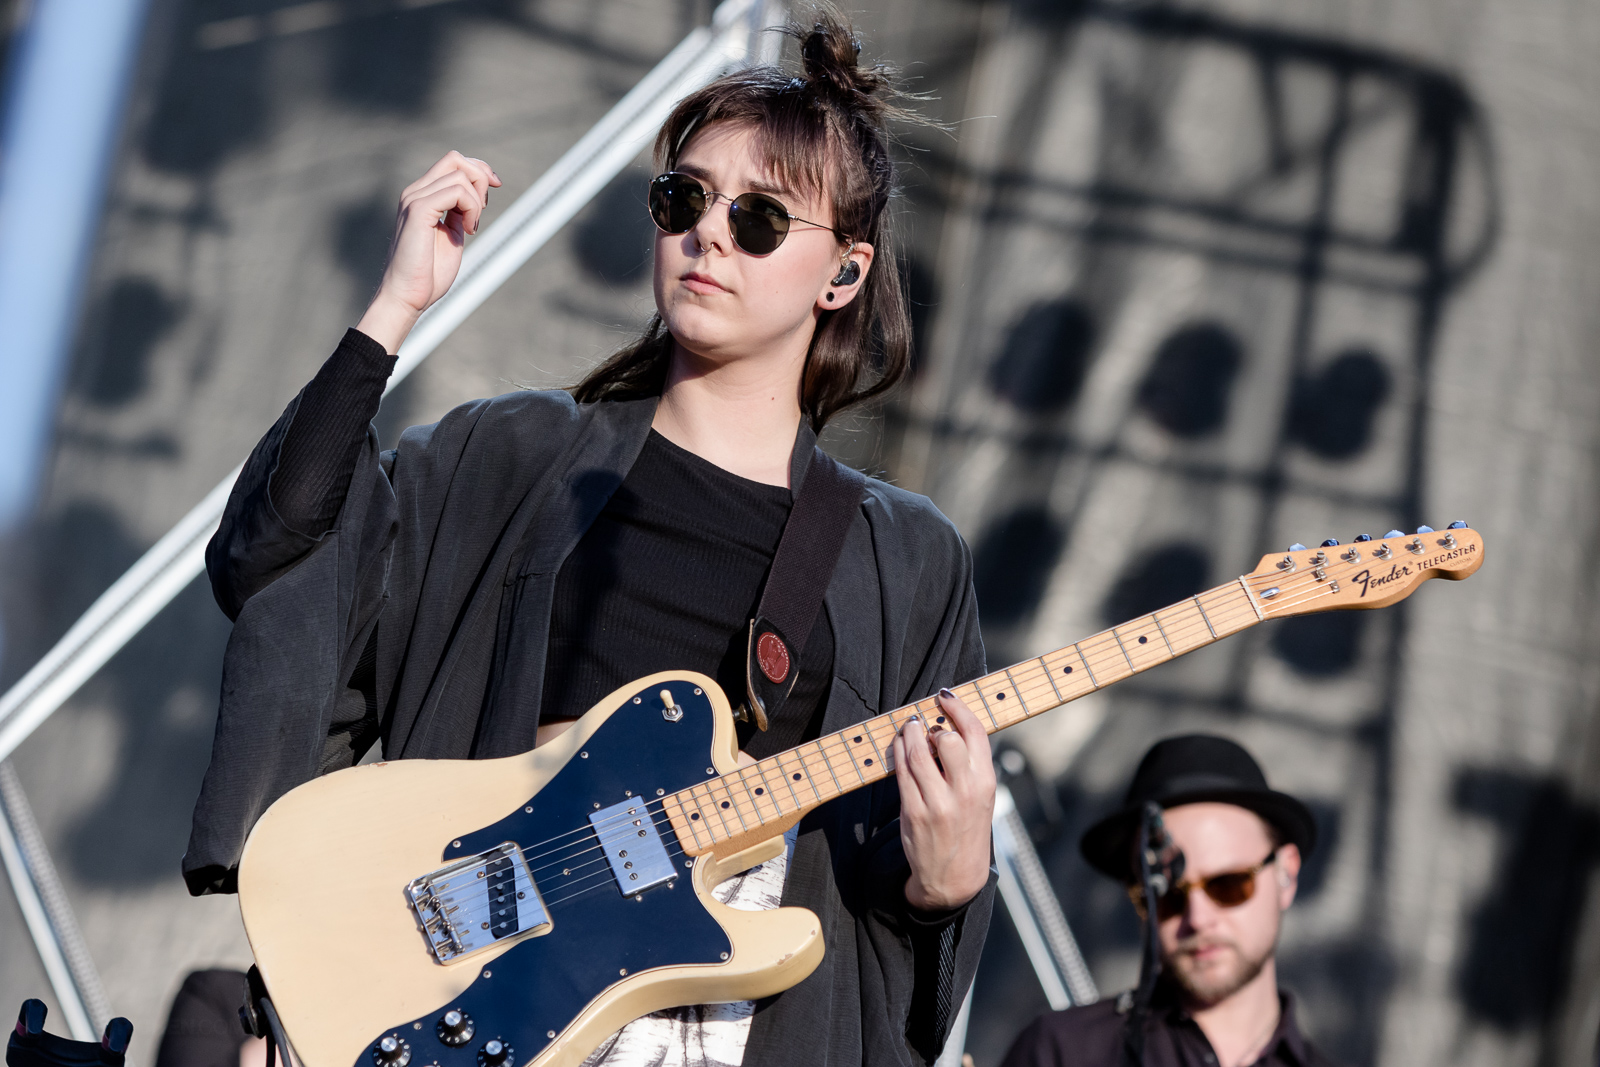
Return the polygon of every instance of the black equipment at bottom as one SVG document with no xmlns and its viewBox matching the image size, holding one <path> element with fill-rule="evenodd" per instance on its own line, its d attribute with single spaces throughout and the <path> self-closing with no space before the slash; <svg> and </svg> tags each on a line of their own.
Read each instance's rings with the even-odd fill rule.
<svg viewBox="0 0 1600 1067">
<path fill-rule="evenodd" d="M 47 1006 L 37 998 L 24 1001 L 6 1051 L 7 1067 L 124 1067 L 126 1050 L 130 1041 L 133 1028 L 129 1020 L 122 1017 L 113 1018 L 107 1025 L 100 1042 L 78 1041 L 50 1034 L 43 1029 L 47 1013 Z"/>
</svg>

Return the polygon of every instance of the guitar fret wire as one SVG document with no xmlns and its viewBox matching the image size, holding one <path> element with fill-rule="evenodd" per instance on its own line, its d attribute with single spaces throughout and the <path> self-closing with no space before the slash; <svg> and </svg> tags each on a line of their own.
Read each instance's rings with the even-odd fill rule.
<svg viewBox="0 0 1600 1067">
<path fill-rule="evenodd" d="M 990 720 L 991 726 L 998 730 L 999 726 L 994 717 L 993 712 L 982 690 L 980 679 L 968 684 L 977 692 L 985 712 Z"/>
<path fill-rule="evenodd" d="M 1003 671 L 1011 685 L 1013 694 L 1021 707 L 1025 718 L 1030 716 L 1021 689 L 1017 684 L 1010 667 L 1005 667 Z"/>
<path fill-rule="evenodd" d="M 1043 655 L 1036 658 L 1043 670 L 1045 678 L 1049 683 L 1056 696 L 1061 703 L 1065 703 L 1066 701 L 1055 681 L 1051 670 Z"/>
<path fill-rule="evenodd" d="M 781 752 L 778 757 L 778 764 L 779 770 L 795 804 L 797 810 L 803 806 L 796 792 L 793 787 L 793 781 L 790 777 L 790 773 L 787 768 L 783 765 L 782 758 L 783 754 Z"/>
<path fill-rule="evenodd" d="M 1152 612 L 1150 617 L 1155 624 L 1170 654 L 1175 657 L 1177 654 L 1170 641 L 1159 619 L 1159 611 Z"/>
<path fill-rule="evenodd" d="M 1128 664 L 1130 671 L 1138 673 L 1128 653 L 1125 645 L 1114 626 L 1111 630 L 1112 636 L 1115 640 L 1118 647 Z"/>
<path fill-rule="evenodd" d="M 1246 581 L 1245 576 L 1240 576 L 1238 581 L 1257 617 L 1258 621 L 1265 621 L 1265 615 Z"/>
<path fill-rule="evenodd" d="M 1101 688 L 1095 676 L 1093 671 L 1083 653 L 1081 646 L 1081 642 L 1075 642 L 1072 646 L 1077 652 L 1081 663 L 1091 682 L 1092 686 L 1096 689 Z"/>
<path fill-rule="evenodd" d="M 1217 639 L 1216 632 L 1201 602 L 1198 593 L 1192 597 L 1192 598 L 1200 612 L 1202 618 L 1211 634 L 1212 639 Z"/>
</svg>

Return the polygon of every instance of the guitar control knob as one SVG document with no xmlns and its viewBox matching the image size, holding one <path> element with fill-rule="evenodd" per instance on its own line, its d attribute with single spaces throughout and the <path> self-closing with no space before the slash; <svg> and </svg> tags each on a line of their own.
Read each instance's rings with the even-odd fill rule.
<svg viewBox="0 0 1600 1067">
<path fill-rule="evenodd" d="M 461 1047 L 470 1041 L 474 1035 L 475 1026 L 470 1016 L 458 1009 L 450 1009 L 444 1013 L 436 1023 L 436 1033 L 440 1041 L 450 1047 Z"/>
<path fill-rule="evenodd" d="M 514 1049 L 497 1039 L 491 1039 L 484 1044 L 480 1050 L 477 1059 L 480 1067 L 514 1067 Z"/>
<path fill-rule="evenodd" d="M 393 1035 L 386 1035 L 373 1048 L 373 1061 L 380 1067 L 405 1067 L 410 1062 L 412 1055 L 409 1043 Z"/>
</svg>

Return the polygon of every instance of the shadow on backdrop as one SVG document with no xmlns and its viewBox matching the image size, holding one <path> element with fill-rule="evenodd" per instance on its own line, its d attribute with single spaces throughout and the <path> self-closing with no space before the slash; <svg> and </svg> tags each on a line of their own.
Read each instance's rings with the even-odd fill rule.
<svg viewBox="0 0 1600 1067">
<path fill-rule="evenodd" d="M 1075 541 L 1089 501 L 1106 479 L 1134 469 L 1178 484 L 1213 513 L 1249 497 L 1251 558 L 1277 550 L 1290 501 L 1316 500 L 1319 510 L 1385 516 L 1403 529 L 1440 519 L 1422 515 L 1430 383 L 1441 318 L 1460 281 L 1489 255 L 1498 226 L 1498 197 L 1484 116 L 1454 74 L 1376 47 L 1260 24 L 1186 5 L 1015 0 L 1011 10 L 1029 47 L 1006 53 L 1016 100 L 988 157 L 969 161 L 934 149 L 927 164 L 967 193 L 980 230 L 958 282 L 979 331 L 1006 295 L 992 279 L 1021 277 L 1011 233 L 1028 249 L 1056 240 L 1073 283 L 1024 301 L 981 372 L 960 372 L 1014 412 L 1016 418 L 962 421 L 954 404 L 939 413 L 892 412 L 902 432 L 925 435 L 953 469 L 982 444 L 993 484 L 1024 489 L 1001 500 L 975 548 L 975 583 L 994 663 L 1042 651 L 1012 646 L 1028 632 L 1048 577 Z M 1353 931 L 1386 927 L 1395 728 L 1407 614 L 1403 605 L 1374 617 L 1349 611 L 1295 620 L 1226 646 L 1228 680 L 1219 692 L 1190 685 L 1173 673 L 1144 675 L 1117 687 L 1112 700 L 1237 717 L 1268 715 L 1283 729 L 1295 712 L 1258 705 L 1249 684 L 1253 656 L 1274 655 L 1311 683 L 1363 673 L 1379 684 L 1339 737 L 1371 771 L 1375 797 L 1359 808 L 1369 826 L 1343 827 L 1337 803 L 1322 799 L 1330 832 L 1362 848 Z M 1172 448 L 1129 447 L 1119 428 L 1087 438 L 1075 409 L 1103 338 L 1122 337 L 1127 308 L 1162 256 L 1191 256 L 1211 269 L 1207 284 L 1245 294 L 1230 315 L 1205 310 L 1150 343 L 1122 425 L 1141 417 L 1171 439 Z M 1284 965 L 1312 1001 L 1320 1045 L 1339 1061 L 1373 1063 L 1396 968 L 1382 939 L 1343 933 L 1299 943 Z M 1174 163 L 1167 131 L 1185 115 L 1184 71 L 1226 55 L 1248 98 L 1205 134 L 1224 143 L 1231 122 L 1240 142 L 1264 145 L 1259 161 L 1220 191 L 1191 183 Z M 1175 601 L 1218 579 L 1210 573 L 1220 545 L 1158 540 L 1127 545 L 1100 614 L 1111 624 Z M 1075 852 L 1083 819 L 1071 819 L 1046 859 L 1093 965 L 1122 967 L 1138 943 L 1135 923 L 1115 909 L 1120 893 L 1096 883 Z M 995 1063 L 1043 1000 L 1010 931 L 996 937 L 980 975 L 969 1047 L 978 1063 Z M 1051 176 L 1045 148 L 1062 133 L 1050 94 L 1095 82 L 1091 175 L 1077 180 Z M 1341 291 L 1395 310 L 1407 326 L 1378 344 L 1319 333 Z M 1380 424 L 1391 484 L 1344 489 L 1317 472 L 1375 459 Z M 1381 208 L 1350 216 L 1350 176 L 1379 167 L 1396 176 Z M 1247 421 L 1261 454 L 1245 460 L 1213 444 Z M 1278 399 L 1240 410 L 1241 381 L 1282 382 Z M 1332 849 L 1306 870 L 1305 899 L 1322 893 Z M 1133 761 L 1146 746 L 1120 734 L 1109 750 Z M 1069 775 L 1062 806 L 1075 812 L 1091 798 L 1073 795 Z M 1288 314 L 1243 314 L 1268 298 Z M 951 351 L 965 354 L 974 338 L 957 331 Z M 1088 79 L 1063 76 L 1075 62 L 1091 65 Z M 1373 129 L 1386 131 L 1382 157 L 1373 155 Z M 1328 728 L 1305 719 L 1308 740 Z M 1344 540 L 1367 530 L 1326 530 Z M 1104 731 L 1127 730 L 1113 714 Z"/>
</svg>

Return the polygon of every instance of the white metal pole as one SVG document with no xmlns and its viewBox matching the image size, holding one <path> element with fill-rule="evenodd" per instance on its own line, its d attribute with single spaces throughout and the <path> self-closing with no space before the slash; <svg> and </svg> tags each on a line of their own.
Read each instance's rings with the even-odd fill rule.
<svg viewBox="0 0 1600 1067">
<path fill-rule="evenodd" d="M 724 0 L 709 27 L 697 28 L 468 247 L 459 277 L 449 293 L 423 316 L 402 348 L 388 388 L 394 388 L 647 145 L 678 99 L 745 60 L 751 36 L 746 17 L 753 8 L 766 8 L 760 0 Z M 215 530 L 240 467 L 236 468 L 92 604 L 61 640 L 0 698 L 0 760 L 8 757 L 27 736 L 91 677 L 204 568 L 204 547 Z"/>
</svg>

